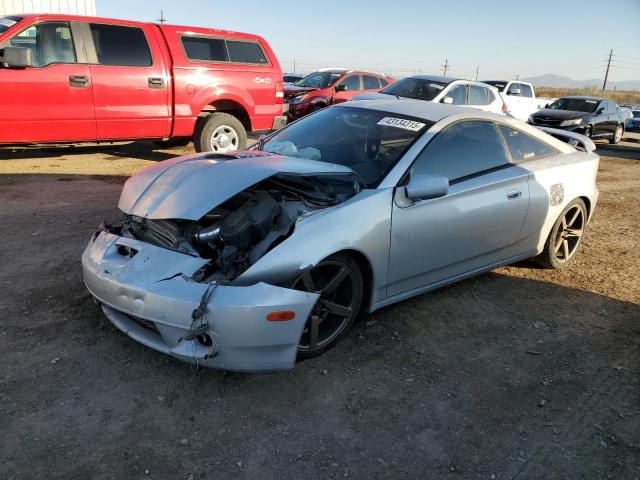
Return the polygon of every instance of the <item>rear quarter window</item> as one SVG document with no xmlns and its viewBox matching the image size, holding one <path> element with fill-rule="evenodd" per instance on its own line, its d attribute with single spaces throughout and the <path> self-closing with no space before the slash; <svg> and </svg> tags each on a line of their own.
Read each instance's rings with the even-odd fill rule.
<svg viewBox="0 0 640 480">
<path fill-rule="evenodd" d="M 529 160 L 558 153 L 554 148 L 539 140 L 514 128 L 500 124 L 499 128 L 507 145 L 513 161 L 517 162 Z"/>
<path fill-rule="evenodd" d="M 230 61 L 240 63 L 258 64 L 263 65 L 268 63 L 266 57 L 259 44 L 254 42 L 236 41 L 227 40 L 226 42 Z"/>
</svg>

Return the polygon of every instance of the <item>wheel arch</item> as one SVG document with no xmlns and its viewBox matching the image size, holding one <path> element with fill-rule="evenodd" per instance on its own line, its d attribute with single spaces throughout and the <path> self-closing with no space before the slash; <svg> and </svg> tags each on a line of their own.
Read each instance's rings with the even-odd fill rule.
<svg viewBox="0 0 640 480">
<path fill-rule="evenodd" d="M 364 253 L 358 250 L 352 249 L 344 249 L 335 252 L 319 261 L 321 261 L 333 255 L 340 254 L 344 254 L 352 258 L 357 264 L 360 269 L 364 279 L 365 284 L 363 290 L 362 309 L 364 310 L 370 307 L 374 284 L 374 278 L 373 269 L 370 261 Z"/>
<path fill-rule="evenodd" d="M 250 115 L 244 105 L 232 99 L 216 99 L 203 107 L 199 115 L 198 121 L 202 121 L 209 113 L 218 112 L 227 113 L 234 116 L 239 119 L 247 132 L 252 131 Z"/>
</svg>

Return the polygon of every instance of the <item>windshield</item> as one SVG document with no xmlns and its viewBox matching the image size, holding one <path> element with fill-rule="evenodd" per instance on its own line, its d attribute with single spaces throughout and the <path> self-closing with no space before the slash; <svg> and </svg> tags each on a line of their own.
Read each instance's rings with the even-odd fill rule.
<svg viewBox="0 0 640 480">
<path fill-rule="evenodd" d="M 0 17 L 0 34 L 7 30 L 21 20 L 23 19 L 20 17 L 8 16 L 4 16 L 6 17 Z"/>
<path fill-rule="evenodd" d="M 589 113 L 593 113 L 596 109 L 599 102 L 598 100 L 583 99 L 569 98 L 562 98 L 557 100 L 550 104 L 548 108 L 552 109 L 561 110 L 575 111 Z"/>
<path fill-rule="evenodd" d="M 322 72 L 315 72 L 294 83 L 294 85 L 302 87 L 321 88 L 327 88 L 339 79 L 343 75 L 342 73 Z"/>
<path fill-rule="evenodd" d="M 482 81 L 482 83 L 485 83 L 493 86 L 497 88 L 500 92 L 504 91 L 505 88 L 507 84 L 507 82 L 501 81 Z"/>
<path fill-rule="evenodd" d="M 434 123 L 411 118 L 392 113 L 366 109 L 343 107 L 332 107 L 320 111 L 296 122 L 278 132 L 261 146 L 264 151 L 290 156 L 325 162 L 349 167 L 357 174 L 367 188 L 375 188 L 419 135 Z"/>
<path fill-rule="evenodd" d="M 381 93 L 409 98 L 429 101 L 434 99 L 443 89 L 448 84 L 423 79 L 411 78 L 405 78 L 390 86 L 381 91 Z"/>
</svg>

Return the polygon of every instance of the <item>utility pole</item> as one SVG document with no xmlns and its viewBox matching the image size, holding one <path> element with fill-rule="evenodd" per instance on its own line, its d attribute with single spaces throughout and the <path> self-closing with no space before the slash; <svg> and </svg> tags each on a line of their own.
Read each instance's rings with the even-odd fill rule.
<svg viewBox="0 0 640 480">
<path fill-rule="evenodd" d="M 517 81 L 518 79 L 519 81 L 519 74 L 517 74 L 515 76 Z"/>
<path fill-rule="evenodd" d="M 294 57 L 293 62 L 293 74 L 297 73 L 296 72 L 296 60 Z"/>
<path fill-rule="evenodd" d="M 479 66 L 478 64 L 476 70 L 475 78 L 476 82 L 478 80 L 479 72 Z"/>
<path fill-rule="evenodd" d="M 613 50 L 611 49 L 607 64 L 602 90 L 603 92 L 605 91 L 608 78 L 608 76 L 611 65 L 612 56 Z"/>
<path fill-rule="evenodd" d="M 157 20 L 159 23 L 164 24 L 166 22 L 166 18 L 164 16 L 163 10 L 161 10 L 160 16 Z"/>
<path fill-rule="evenodd" d="M 443 76 L 446 76 L 447 70 L 451 67 L 448 63 L 448 59 L 445 59 L 445 64 L 441 65 L 443 68 Z"/>
</svg>

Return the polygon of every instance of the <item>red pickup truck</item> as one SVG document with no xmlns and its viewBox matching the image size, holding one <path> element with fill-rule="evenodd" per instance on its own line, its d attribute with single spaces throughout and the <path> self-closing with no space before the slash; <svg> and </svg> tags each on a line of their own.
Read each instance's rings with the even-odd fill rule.
<svg viewBox="0 0 640 480">
<path fill-rule="evenodd" d="M 280 128 L 286 121 L 283 112 L 283 77 L 279 63 L 267 42 L 259 36 L 213 29 L 152 24 L 102 18 L 44 14 L 0 17 L 0 144 L 74 143 L 150 139 L 167 143 L 186 144 L 192 138 L 197 151 L 225 152 L 245 148 L 247 132 Z"/>
</svg>

